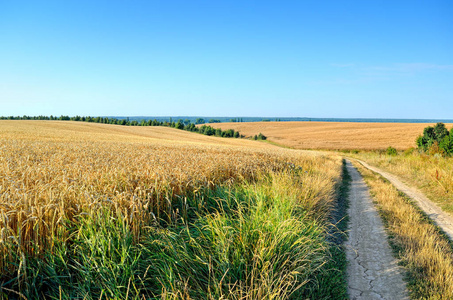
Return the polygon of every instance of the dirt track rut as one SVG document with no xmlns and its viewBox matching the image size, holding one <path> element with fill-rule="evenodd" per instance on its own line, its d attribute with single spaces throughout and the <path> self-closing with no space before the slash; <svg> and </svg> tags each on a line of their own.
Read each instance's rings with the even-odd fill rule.
<svg viewBox="0 0 453 300">
<path fill-rule="evenodd" d="M 346 253 L 348 261 L 347 271 L 348 277 L 348 292 L 351 299 L 409 299 L 405 284 L 402 277 L 401 269 L 392 255 L 387 239 L 382 222 L 375 207 L 369 195 L 368 189 L 362 177 L 349 161 L 347 161 L 347 168 L 352 180 L 349 198 L 350 203 L 348 211 L 349 217 L 349 238 L 346 244 Z"/>
<path fill-rule="evenodd" d="M 399 179 L 396 176 L 386 172 L 376 167 L 371 166 L 364 162 L 359 160 L 356 160 L 360 163 L 365 167 L 379 174 L 391 182 L 397 189 L 405 194 L 413 200 L 419 207 L 422 210 L 428 215 L 430 219 L 436 223 L 447 235 L 449 239 L 453 241 L 453 217 L 446 213 L 440 208 L 430 200 L 421 192 L 416 188 L 407 186 Z"/>
</svg>

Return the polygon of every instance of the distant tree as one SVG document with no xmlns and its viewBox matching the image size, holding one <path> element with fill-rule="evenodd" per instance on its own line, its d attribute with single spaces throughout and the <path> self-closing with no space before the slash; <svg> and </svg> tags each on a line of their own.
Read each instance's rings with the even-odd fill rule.
<svg viewBox="0 0 453 300">
<path fill-rule="evenodd" d="M 214 135 L 215 135 L 215 129 L 213 127 L 205 125 L 204 125 L 200 127 L 199 132 L 203 133 L 204 134 L 209 136 Z"/>
<path fill-rule="evenodd" d="M 210 118 L 209 123 L 220 123 L 222 122 L 218 119 L 211 119 Z"/>
<path fill-rule="evenodd" d="M 444 137 L 449 135 L 449 133 L 445 126 L 445 124 L 441 123 L 437 123 L 433 128 L 436 141 L 437 141 L 441 142 Z"/>
<path fill-rule="evenodd" d="M 394 156 L 398 154 L 397 150 L 393 147 L 389 146 L 386 150 L 386 154 L 389 155 Z"/>
<path fill-rule="evenodd" d="M 234 137 L 234 131 L 233 129 L 229 129 L 225 131 L 225 135 L 223 136 L 228 137 Z"/>
<path fill-rule="evenodd" d="M 452 140 L 453 134 L 453 127 L 450 133 L 443 123 L 438 123 L 433 127 L 429 126 L 423 129 L 423 135 L 418 136 L 416 140 L 416 145 L 420 151 L 428 152 L 431 154 L 440 153 L 446 155 L 452 155 L 453 151 L 453 144 Z"/>
<path fill-rule="evenodd" d="M 199 128 L 194 125 L 196 124 L 190 123 L 186 126 L 185 130 L 193 132 L 198 132 L 199 129 L 197 129 Z"/>
<path fill-rule="evenodd" d="M 195 123 L 198 124 L 204 124 L 205 122 L 206 121 L 202 118 L 197 118 Z"/>
<path fill-rule="evenodd" d="M 182 129 L 180 130 L 184 129 L 184 125 L 183 120 L 178 120 L 178 121 L 175 125 L 174 127 L 177 129 Z"/>
<path fill-rule="evenodd" d="M 450 133 L 449 135 L 445 136 L 439 144 L 440 151 L 445 155 L 453 155 L 453 134 Z M 453 130 L 452 131 L 453 133 Z"/>
</svg>

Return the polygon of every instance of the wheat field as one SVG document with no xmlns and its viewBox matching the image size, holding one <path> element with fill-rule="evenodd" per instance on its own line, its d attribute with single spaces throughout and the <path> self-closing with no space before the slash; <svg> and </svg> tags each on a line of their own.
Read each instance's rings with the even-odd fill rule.
<svg viewBox="0 0 453 300">
<path fill-rule="evenodd" d="M 4 238 L 10 233 L 21 231 L 21 244 L 26 252 L 38 251 L 49 246 L 46 241 L 61 220 L 68 219 L 100 205 L 110 205 L 129 216 L 134 228 L 140 228 L 150 217 L 149 212 L 158 215 L 168 210 L 172 198 L 205 188 L 213 187 L 219 183 L 241 179 L 251 179 L 261 171 L 281 168 L 283 163 L 291 158 L 278 151 L 271 154 L 265 151 L 255 151 L 254 148 L 270 148 L 265 145 L 244 140 L 212 138 L 168 128 L 126 128 L 118 126 L 64 122 L 21 121 L 15 122 L 2 121 L 0 125 L 2 139 L 0 158 L 1 190 L 2 234 Z M 41 233 L 34 232 L 36 227 L 40 228 Z"/>
<path fill-rule="evenodd" d="M 338 122 L 254 122 L 252 123 L 214 123 L 209 125 L 223 130 L 229 128 L 236 130 L 249 137 L 261 133 L 265 135 L 269 140 L 278 144 L 296 149 L 317 149 L 340 150 L 372 150 L 385 149 L 390 146 L 394 147 L 399 150 L 407 149 L 411 147 L 415 147 L 415 140 L 423 131 L 425 127 L 434 124 L 406 123 L 360 123 Z M 453 124 L 446 124 L 449 129 Z"/>
<path fill-rule="evenodd" d="M 265 199 L 282 199 L 282 206 L 274 213 L 281 217 L 284 206 L 288 215 L 285 223 L 275 223 L 277 234 L 283 234 L 282 240 L 291 238 L 288 248 L 297 262 L 297 255 L 319 255 L 319 259 L 309 258 L 314 264 L 311 268 L 304 263 L 290 267 L 299 270 L 322 267 L 326 258 L 323 230 L 341 172 L 341 161 L 339 157 L 279 148 L 268 144 L 241 139 L 216 138 L 165 127 L 133 127 L 75 122 L 43 121 L 0 121 L 0 243 L 1 297 L 16 295 L 45 298 L 59 293 L 60 298 L 82 297 L 91 298 L 122 298 L 134 294 L 134 298 L 162 297 L 189 298 L 203 291 L 209 294 L 215 286 L 218 290 L 218 295 L 237 294 L 238 298 L 255 293 L 281 295 L 294 290 L 296 279 L 284 263 L 281 272 L 267 279 L 233 279 L 229 282 L 206 283 L 192 282 L 192 276 L 170 261 L 171 271 L 167 265 L 151 272 L 150 266 L 168 260 L 171 254 L 146 263 L 143 252 L 153 256 L 180 241 L 184 244 L 185 230 L 178 231 L 180 226 L 198 229 L 198 222 L 206 222 L 213 211 L 224 211 L 223 216 L 234 215 L 233 221 L 252 210 L 248 209 L 241 213 L 243 204 L 230 209 L 225 208 L 227 201 L 244 201 L 256 193 L 251 199 L 260 199 L 262 193 L 269 194 Z M 313 244 L 302 242 L 312 250 L 292 250 L 294 240 L 280 229 L 294 217 L 294 209 L 304 213 L 296 221 L 298 228 L 290 231 L 297 232 L 313 221 L 308 234 L 313 235 Z M 167 229 L 181 237 L 180 239 L 167 239 Z M 186 286 L 179 286 L 179 275 L 187 279 Z M 160 250 L 146 251 L 164 243 L 170 243 Z M 258 240 L 251 240 L 245 247 L 257 247 Z M 230 230 L 231 225 L 218 225 L 220 230 Z M 253 226 L 270 226 L 262 220 Z M 225 279 L 234 269 L 218 276 Z M 192 256 L 184 254 L 185 258 L 195 259 L 202 254 Z M 261 212 L 266 219 L 271 217 L 268 212 Z M 179 256 L 185 246 L 181 249 L 171 255 Z M 151 236 L 160 236 L 147 244 Z M 247 200 L 254 207 L 257 200 Z M 204 228 L 216 228 L 210 223 Z M 132 253 L 142 258 L 134 260 Z M 208 265 L 200 262 L 200 269 Z M 282 286 L 275 286 L 277 278 Z M 233 196 L 240 192 L 245 196 Z M 257 270 L 251 267 L 252 275 Z"/>
</svg>

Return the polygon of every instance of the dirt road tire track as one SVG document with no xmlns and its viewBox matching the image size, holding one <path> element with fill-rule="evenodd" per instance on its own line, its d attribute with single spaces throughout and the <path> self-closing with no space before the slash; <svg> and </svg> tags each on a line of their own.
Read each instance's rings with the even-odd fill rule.
<svg viewBox="0 0 453 300">
<path fill-rule="evenodd" d="M 409 299 L 406 287 L 403 278 L 401 270 L 391 252 L 381 219 L 370 197 L 368 189 L 362 177 L 349 161 L 347 161 L 347 168 L 352 180 L 349 196 L 349 207 L 348 211 L 349 217 L 349 237 L 346 243 L 346 253 L 348 261 L 347 271 L 348 279 L 348 293 L 351 299 Z"/>
<path fill-rule="evenodd" d="M 393 184 L 397 189 L 405 194 L 413 200 L 421 210 L 425 212 L 432 221 L 444 231 L 451 241 L 453 241 L 453 217 L 448 214 L 430 200 L 421 192 L 417 189 L 413 187 L 410 187 L 403 183 L 399 178 L 392 174 L 386 172 L 376 167 L 371 166 L 365 162 L 358 160 L 357 161 L 365 167 L 374 172 L 379 174 L 385 178 Z"/>
</svg>

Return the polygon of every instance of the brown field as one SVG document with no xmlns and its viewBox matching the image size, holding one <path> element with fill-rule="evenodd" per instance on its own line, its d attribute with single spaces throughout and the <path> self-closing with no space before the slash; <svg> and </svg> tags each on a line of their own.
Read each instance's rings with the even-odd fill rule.
<svg viewBox="0 0 453 300">
<path fill-rule="evenodd" d="M 261 132 L 271 141 L 289 147 L 297 149 L 318 149 L 351 150 L 355 149 L 366 150 L 372 150 L 383 149 L 392 146 L 400 150 L 407 149 L 411 147 L 415 147 L 415 139 L 422 133 L 424 128 L 435 124 L 405 123 L 359 123 L 337 122 L 255 122 L 251 123 L 215 123 L 210 125 L 217 128 L 238 130 L 242 134 L 248 137 L 255 135 Z M 453 124 L 446 124 L 447 128 L 451 128 Z"/>
</svg>

